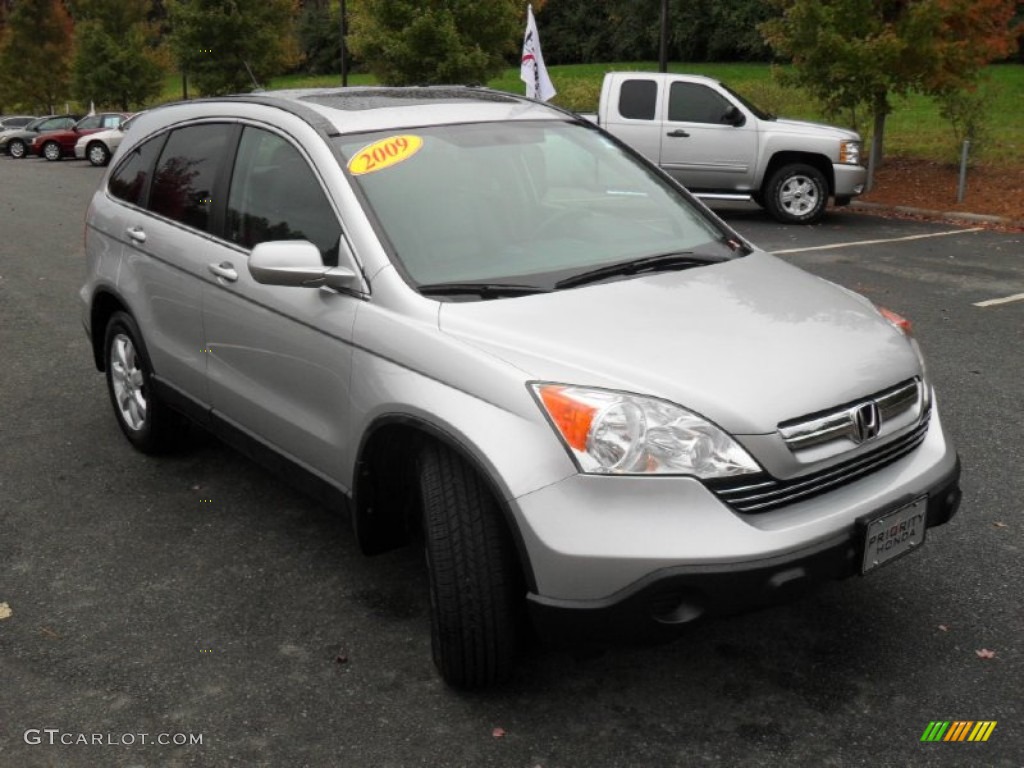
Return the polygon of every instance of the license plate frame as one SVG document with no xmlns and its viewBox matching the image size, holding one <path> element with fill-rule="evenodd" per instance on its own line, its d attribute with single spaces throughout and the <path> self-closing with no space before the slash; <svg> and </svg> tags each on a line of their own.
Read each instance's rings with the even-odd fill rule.
<svg viewBox="0 0 1024 768">
<path fill-rule="evenodd" d="M 891 562 L 919 549 L 925 542 L 927 526 L 927 509 L 928 497 L 926 493 L 907 503 L 881 513 L 874 513 L 861 519 L 861 575 L 866 575 Z"/>
</svg>

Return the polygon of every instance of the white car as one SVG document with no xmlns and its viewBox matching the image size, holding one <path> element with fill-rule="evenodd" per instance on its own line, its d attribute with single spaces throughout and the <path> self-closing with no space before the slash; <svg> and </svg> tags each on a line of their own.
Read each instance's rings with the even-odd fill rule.
<svg viewBox="0 0 1024 768">
<path fill-rule="evenodd" d="M 88 159 L 92 165 L 99 167 L 106 166 L 123 139 L 127 130 L 137 115 L 133 115 L 118 127 L 83 136 L 76 144 L 74 150 L 76 159 Z"/>
</svg>

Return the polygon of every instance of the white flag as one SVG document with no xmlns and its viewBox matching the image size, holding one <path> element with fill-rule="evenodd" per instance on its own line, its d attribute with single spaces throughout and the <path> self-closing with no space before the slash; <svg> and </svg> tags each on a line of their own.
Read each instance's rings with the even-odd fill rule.
<svg viewBox="0 0 1024 768">
<path fill-rule="evenodd" d="M 527 23 L 522 53 L 520 78 L 526 85 L 526 97 L 547 101 L 555 95 L 556 91 L 548 75 L 543 59 L 536 25 L 532 11 L 532 5 L 528 5 Z"/>
</svg>

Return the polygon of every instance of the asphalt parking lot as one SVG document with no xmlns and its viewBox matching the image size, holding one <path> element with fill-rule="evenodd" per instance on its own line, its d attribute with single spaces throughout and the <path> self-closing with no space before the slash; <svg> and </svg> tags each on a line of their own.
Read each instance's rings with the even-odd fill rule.
<svg viewBox="0 0 1024 768">
<path fill-rule="evenodd" d="M 77 292 L 81 278 L 84 208 L 102 173 L 84 163 L 0 160 L 0 605 L 0 727 L 0 766 L 543 766 L 1024 766 L 1024 615 L 1020 608 L 1024 585 L 1024 418 L 1024 300 L 984 303 L 1024 294 L 1024 235 L 839 212 L 813 228 L 784 227 L 753 211 L 726 211 L 729 222 L 754 243 L 801 267 L 862 293 L 910 318 L 929 362 L 943 416 L 964 460 L 964 505 L 950 526 L 933 530 L 921 552 L 871 576 L 829 585 L 796 604 L 699 625 L 672 645 L 529 653 L 510 686 L 483 694 L 455 693 L 440 682 L 430 660 L 426 592 L 419 555 L 410 549 L 370 559 L 360 556 L 345 522 L 223 446 L 208 440 L 172 458 L 155 459 L 133 452 L 118 430 L 81 328 Z M 934 720 L 998 722 L 985 743 L 921 743 L 924 729 Z"/>
</svg>

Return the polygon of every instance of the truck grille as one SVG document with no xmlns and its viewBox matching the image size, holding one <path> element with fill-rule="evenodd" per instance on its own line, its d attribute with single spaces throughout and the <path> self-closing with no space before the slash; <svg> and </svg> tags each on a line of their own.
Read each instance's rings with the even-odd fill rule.
<svg viewBox="0 0 1024 768">
<path fill-rule="evenodd" d="M 819 471 L 787 480 L 780 480 L 765 474 L 705 481 L 706 485 L 725 503 L 737 511 L 745 513 L 764 513 L 809 498 L 847 484 L 870 474 L 906 456 L 922 443 L 927 433 L 929 412 L 925 412 L 917 426 L 902 436 L 869 452 Z"/>
</svg>

